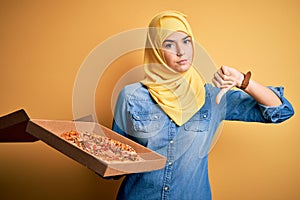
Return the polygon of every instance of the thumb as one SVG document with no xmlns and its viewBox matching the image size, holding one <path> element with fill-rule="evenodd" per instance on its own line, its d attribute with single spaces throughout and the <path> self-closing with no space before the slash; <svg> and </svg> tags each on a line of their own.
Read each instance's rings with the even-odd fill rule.
<svg viewBox="0 0 300 200">
<path fill-rule="evenodd" d="M 221 99 L 223 96 L 230 88 L 222 88 L 219 92 L 216 97 L 216 104 L 219 104 L 221 100 Z"/>
</svg>

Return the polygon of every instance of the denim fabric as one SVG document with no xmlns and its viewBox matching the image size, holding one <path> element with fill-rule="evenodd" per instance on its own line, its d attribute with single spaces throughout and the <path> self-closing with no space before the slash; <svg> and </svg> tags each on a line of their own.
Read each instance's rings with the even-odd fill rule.
<svg viewBox="0 0 300 200">
<path fill-rule="evenodd" d="M 251 97 L 242 91 L 238 90 L 232 90 L 226 93 L 218 106 L 215 102 L 215 98 L 219 90 L 211 85 L 206 83 L 206 98 L 205 103 L 201 109 L 187 122 L 181 126 L 177 126 L 161 109 L 151 97 L 147 89 L 140 82 L 126 86 L 120 93 L 115 109 L 113 130 L 159 153 L 167 158 L 165 166 L 163 169 L 150 172 L 140 173 L 127 175 L 122 184 L 118 194 L 118 199 L 135 200 L 157 200 L 161 199 L 180 200 L 190 199 L 209 200 L 212 198 L 208 174 L 208 155 L 213 137 L 220 123 L 224 120 L 233 120 L 269 123 L 279 123 L 291 117 L 294 113 L 292 106 L 283 96 L 283 88 L 277 88 L 269 87 L 282 99 L 282 105 L 275 107 L 269 107 L 260 105 Z"/>
</svg>

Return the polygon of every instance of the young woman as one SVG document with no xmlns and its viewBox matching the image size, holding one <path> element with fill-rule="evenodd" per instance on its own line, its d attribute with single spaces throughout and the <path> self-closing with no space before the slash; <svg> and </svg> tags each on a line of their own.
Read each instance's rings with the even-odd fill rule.
<svg viewBox="0 0 300 200">
<path fill-rule="evenodd" d="M 283 96 L 283 88 L 265 87 L 251 79 L 251 73 L 243 74 L 231 67 L 223 66 L 212 77 L 214 85 L 205 83 L 201 75 L 193 64 L 194 52 L 194 38 L 189 25 L 184 15 L 178 12 L 166 11 L 155 16 L 150 23 L 147 38 L 144 63 L 145 79 L 140 82 L 126 86 L 119 95 L 115 110 L 113 130 L 157 152 L 166 157 L 167 161 L 163 169 L 150 172 L 133 174 L 126 176 L 119 191 L 118 198 L 127 200 L 148 199 L 197 199 L 206 200 L 211 199 L 211 193 L 208 174 L 208 154 L 212 140 L 217 129 L 222 120 L 233 120 L 269 123 L 279 123 L 291 117 L 294 112 L 292 106 Z M 231 90 L 234 86 L 240 89 Z"/>
</svg>

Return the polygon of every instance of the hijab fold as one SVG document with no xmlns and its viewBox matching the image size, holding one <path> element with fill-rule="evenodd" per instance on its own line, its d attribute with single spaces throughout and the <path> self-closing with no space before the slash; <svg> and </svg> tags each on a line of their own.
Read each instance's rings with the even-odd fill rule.
<svg viewBox="0 0 300 200">
<path fill-rule="evenodd" d="M 176 11 L 165 11 L 155 16 L 150 23 L 147 36 L 144 60 L 145 79 L 140 82 L 145 85 L 153 98 L 170 118 L 178 125 L 181 126 L 191 118 L 202 106 L 205 100 L 205 96 L 204 81 L 200 74 L 192 64 L 191 65 L 190 69 L 183 73 L 177 72 L 167 65 L 164 59 L 162 48 L 163 41 L 172 33 L 176 31 L 180 31 L 186 33 L 194 42 L 194 38 L 190 27 L 185 15 Z"/>
</svg>

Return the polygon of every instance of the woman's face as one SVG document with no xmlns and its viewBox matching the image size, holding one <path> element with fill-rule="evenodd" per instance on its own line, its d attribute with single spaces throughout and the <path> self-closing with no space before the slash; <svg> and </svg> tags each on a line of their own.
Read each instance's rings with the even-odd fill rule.
<svg viewBox="0 0 300 200">
<path fill-rule="evenodd" d="M 193 49 L 192 40 L 190 36 L 183 32 L 174 32 L 171 34 L 163 41 L 162 48 L 166 64 L 171 68 L 176 71 L 179 72 L 183 72 L 187 71 L 190 67 L 192 62 L 193 56 Z"/>
</svg>

